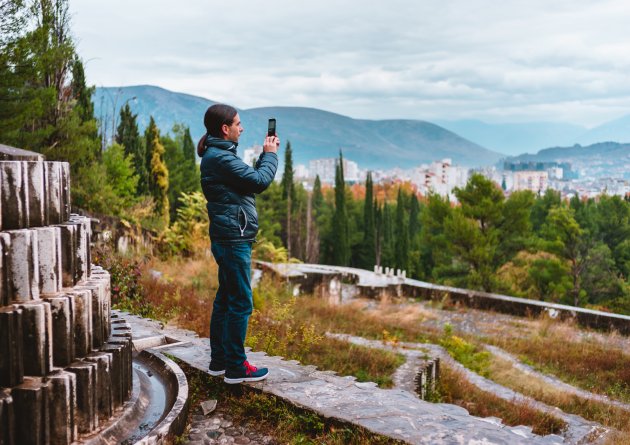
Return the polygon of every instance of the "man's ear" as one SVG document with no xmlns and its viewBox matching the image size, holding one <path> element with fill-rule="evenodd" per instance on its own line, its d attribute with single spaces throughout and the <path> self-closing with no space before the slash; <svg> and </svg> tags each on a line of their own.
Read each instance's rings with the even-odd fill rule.
<svg viewBox="0 0 630 445">
<path fill-rule="evenodd" d="M 221 128 L 223 136 L 227 136 L 229 133 L 229 126 L 226 124 L 222 124 Z"/>
</svg>

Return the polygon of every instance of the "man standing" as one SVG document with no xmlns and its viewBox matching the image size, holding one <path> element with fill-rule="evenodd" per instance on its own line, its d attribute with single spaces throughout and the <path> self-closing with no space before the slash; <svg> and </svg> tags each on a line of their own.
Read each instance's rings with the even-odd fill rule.
<svg viewBox="0 0 630 445">
<path fill-rule="evenodd" d="M 237 155 L 238 140 L 243 130 L 237 110 L 228 105 L 216 104 L 208 108 L 203 121 L 207 132 L 198 143 L 197 152 L 202 157 L 200 169 L 202 190 L 207 200 L 207 209 L 210 221 L 211 250 L 218 265 L 219 286 L 213 306 L 210 328 L 211 361 L 209 367 L 209 374 L 216 376 L 224 375 L 224 381 L 231 384 L 265 379 L 269 374 L 266 368 L 259 369 L 249 364 L 245 355 L 244 344 L 249 318 L 253 309 L 252 291 L 250 282 L 252 245 L 258 230 L 258 222 L 254 194 L 263 192 L 273 181 L 278 163 L 277 152 L 280 142 L 276 136 L 266 136 L 263 149 L 255 168 L 244 163 Z"/>
</svg>

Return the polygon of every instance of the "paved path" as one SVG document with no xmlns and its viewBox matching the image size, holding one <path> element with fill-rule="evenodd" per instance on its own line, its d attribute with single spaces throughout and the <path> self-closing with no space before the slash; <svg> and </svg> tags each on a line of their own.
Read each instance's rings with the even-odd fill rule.
<svg viewBox="0 0 630 445">
<path fill-rule="evenodd" d="M 372 432 L 414 444 L 545 444 L 578 443 L 553 435 L 543 437 L 532 434 L 530 428 L 504 426 L 497 418 L 484 419 L 472 416 L 463 408 L 448 404 L 434 404 L 422 401 L 409 391 L 397 389 L 380 389 L 372 382 L 364 383 L 356 382 L 355 377 L 341 377 L 330 371 L 318 371 L 314 366 L 301 366 L 295 361 L 287 361 L 279 357 L 271 357 L 259 352 L 249 352 L 248 357 L 253 364 L 270 368 L 272 373 L 266 381 L 249 384 L 254 388 L 279 397 L 297 406 L 313 411 L 325 417 L 358 425 Z M 167 337 L 170 344 L 160 347 L 159 351 L 171 355 L 202 371 L 207 371 L 210 350 L 208 339 L 198 339 L 192 332 L 162 326 L 160 323 L 125 314 L 120 314 L 131 324 L 136 347 L 156 346 Z M 181 343 L 171 343 L 180 339 Z"/>
</svg>

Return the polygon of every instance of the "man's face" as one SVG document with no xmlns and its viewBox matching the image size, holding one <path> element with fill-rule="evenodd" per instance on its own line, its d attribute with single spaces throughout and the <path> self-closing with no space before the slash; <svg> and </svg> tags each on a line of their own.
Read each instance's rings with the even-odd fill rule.
<svg viewBox="0 0 630 445">
<path fill-rule="evenodd" d="M 225 139 L 234 142 L 238 142 L 240 135 L 244 130 L 242 126 L 241 127 L 241 122 L 240 118 L 238 114 L 236 114 L 231 125 L 224 124 L 223 129 L 225 135 Z"/>
</svg>

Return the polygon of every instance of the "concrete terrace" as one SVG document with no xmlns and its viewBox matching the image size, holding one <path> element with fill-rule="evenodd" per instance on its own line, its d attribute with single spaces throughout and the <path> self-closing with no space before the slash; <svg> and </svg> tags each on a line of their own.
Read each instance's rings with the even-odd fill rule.
<svg viewBox="0 0 630 445">
<path fill-rule="evenodd" d="M 248 357 L 255 365 L 270 368 L 270 376 L 266 381 L 250 384 L 255 389 L 278 397 L 298 407 L 312 411 L 324 417 L 361 426 L 372 432 L 414 444 L 549 444 L 584 443 L 586 436 L 600 431 L 595 424 L 583 430 L 579 437 L 541 436 L 534 435 L 529 427 L 520 426 L 514 427 L 504 426 L 498 418 L 483 419 L 469 415 L 465 409 L 449 404 L 434 404 L 420 400 L 414 393 L 401 389 L 381 389 L 371 382 L 357 382 L 354 377 L 341 377 L 330 371 L 319 371 L 313 366 L 304 366 L 295 361 L 288 361 L 280 357 L 270 357 L 263 353 L 248 351 Z M 192 332 L 166 326 L 158 322 L 127 314 L 121 313 L 131 327 L 134 345 L 138 348 L 151 347 L 176 358 L 201 371 L 206 371 L 209 363 L 210 348 L 208 339 L 200 339 Z"/>
</svg>

